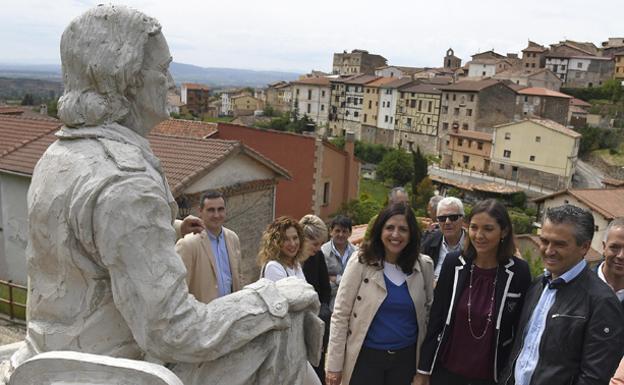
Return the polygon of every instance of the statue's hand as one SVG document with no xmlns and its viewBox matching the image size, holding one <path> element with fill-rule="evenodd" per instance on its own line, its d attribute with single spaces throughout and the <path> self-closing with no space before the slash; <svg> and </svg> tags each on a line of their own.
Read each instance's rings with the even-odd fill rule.
<svg viewBox="0 0 624 385">
<path fill-rule="evenodd" d="M 186 216 L 182 222 L 180 230 L 181 232 L 181 236 L 183 237 L 188 234 L 192 232 L 193 233 L 199 233 L 205 229 L 203 221 L 199 218 L 192 215 L 188 215 L 190 216 Z"/>
<path fill-rule="evenodd" d="M 320 307 L 318 296 L 314 289 L 311 285 L 300 279 L 293 277 L 278 280 L 275 284 L 281 295 L 287 300 L 289 307 L 289 312 L 301 311 L 308 308 L 317 314 Z"/>
</svg>

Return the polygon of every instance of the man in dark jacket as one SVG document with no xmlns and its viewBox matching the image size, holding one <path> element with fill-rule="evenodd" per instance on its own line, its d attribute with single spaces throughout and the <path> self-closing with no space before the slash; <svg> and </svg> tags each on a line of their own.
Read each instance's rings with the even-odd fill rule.
<svg viewBox="0 0 624 385">
<path fill-rule="evenodd" d="M 427 255 L 433 259 L 434 263 L 434 275 L 436 280 L 438 279 L 445 256 L 449 253 L 455 251 L 461 251 L 463 246 L 465 235 L 462 225 L 463 223 L 464 210 L 463 203 L 458 198 L 452 197 L 446 197 L 439 201 L 437 206 L 436 217 L 439 224 L 439 230 L 436 230 L 424 236 L 421 248 L 421 253 Z"/>
<path fill-rule="evenodd" d="M 624 352 L 624 312 L 612 290 L 589 269 L 584 258 L 590 247 L 594 231 L 593 215 L 589 212 L 571 205 L 565 205 L 547 210 L 540 237 L 541 243 L 540 247 L 546 272 L 536 280 L 528 290 L 519 323 L 517 336 L 512 351 L 511 360 L 500 382 L 507 385 L 553 385 L 576 384 L 607 385 Z"/>
</svg>

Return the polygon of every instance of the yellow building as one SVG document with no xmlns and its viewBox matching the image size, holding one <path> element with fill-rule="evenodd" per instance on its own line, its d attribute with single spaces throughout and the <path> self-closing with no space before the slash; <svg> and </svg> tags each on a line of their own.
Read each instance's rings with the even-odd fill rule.
<svg viewBox="0 0 624 385">
<path fill-rule="evenodd" d="M 492 134 L 469 130 L 452 130 L 449 134 L 449 138 L 450 142 L 448 148 L 451 155 L 452 165 L 458 167 L 480 172 L 487 173 L 490 167 L 490 157 L 492 146 Z"/>
<path fill-rule="evenodd" d="M 533 118 L 525 120 L 494 126 L 493 143 L 490 172 L 497 176 L 526 183 L 539 184 L 552 189 L 560 189 L 569 187 L 572 176 L 574 174 L 577 161 L 581 135 L 575 131 L 550 120 Z"/>
<path fill-rule="evenodd" d="M 431 155 L 438 155 L 439 150 L 438 145 L 438 122 L 440 114 L 441 95 L 442 93 L 435 84 L 416 84 L 399 89 L 399 98 L 397 103 L 396 116 L 396 125 L 397 133 L 395 139 L 398 147 L 410 150 L 419 147 L 423 153 Z"/>
<path fill-rule="evenodd" d="M 624 51 L 614 55 L 615 64 L 614 77 L 617 79 L 624 80 Z"/>
</svg>

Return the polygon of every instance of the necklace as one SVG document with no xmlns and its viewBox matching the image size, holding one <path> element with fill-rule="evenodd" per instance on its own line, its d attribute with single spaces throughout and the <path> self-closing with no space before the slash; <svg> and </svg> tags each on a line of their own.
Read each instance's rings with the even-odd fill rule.
<svg viewBox="0 0 624 385">
<path fill-rule="evenodd" d="M 469 286 L 469 294 L 467 308 L 468 306 L 468 320 L 469 330 L 473 338 L 477 340 L 481 340 L 485 336 L 488 329 L 492 321 L 492 316 L 494 307 L 495 297 L 495 291 L 497 282 L 498 274 L 495 275 L 490 302 L 489 310 L 487 315 L 486 324 L 483 331 L 480 335 L 476 335 L 473 329 L 471 319 L 472 321 L 471 312 L 472 286 L 473 282 L 473 277 L 474 263 L 472 263 L 470 271 Z"/>
</svg>

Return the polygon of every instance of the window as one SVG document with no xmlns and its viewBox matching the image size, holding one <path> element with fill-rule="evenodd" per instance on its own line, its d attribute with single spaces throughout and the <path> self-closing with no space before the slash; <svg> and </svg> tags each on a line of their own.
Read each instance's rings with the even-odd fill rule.
<svg viewBox="0 0 624 385">
<path fill-rule="evenodd" d="M 422 109 L 422 100 L 418 100 L 418 111 L 421 111 Z M 415 100 L 412 101 L 415 103 Z M 412 107 L 414 107 L 413 105 Z"/>
<path fill-rule="evenodd" d="M 469 98 L 469 99 L 472 103 L 474 100 L 475 95 L 473 94 L 471 94 Z"/>
<path fill-rule="evenodd" d="M 511 151 L 509 150 L 504 150 L 503 155 L 503 157 L 508 158 L 510 158 L 511 154 Z"/>
<path fill-rule="evenodd" d="M 535 142 L 539 143 L 541 142 L 541 138 L 540 136 L 536 136 L 535 138 Z"/>
<path fill-rule="evenodd" d="M 325 97 L 325 90 L 322 90 L 321 95 L 323 97 Z"/>
<path fill-rule="evenodd" d="M 469 129 L 469 125 L 467 123 L 463 123 L 462 125 L 462 129 L 464 130 L 468 130 Z"/>
<path fill-rule="evenodd" d="M 323 188 L 323 205 L 325 205 L 329 204 L 330 190 L 330 184 L 329 182 L 325 182 Z"/>
<path fill-rule="evenodd" d="M 299 96 L 300 91 L 301 90 L 297 88 L 296 91 L 296 95 Z"/>
<path fill-rule="evenodd" d="M 442 127 L 444 130 L 448 130 L 449 123 L 448 122 L 444 122 L 442 125 Z"/>
<path fill-rule="evenodd" d="M 582 69 L 582 63 L 580 62 L 578 63 L 577 64 L 577 68 Z"/>
<path fill-rule="evenodd" d="M 370 89 L 368 88 L 366 88 L 366 92 L 367 94 L 370 93 Z"/>
<path fill-rule="evenodd" d="M 511 133 L 507 132 L 506 132 L 504 137 L 506 141 L 507 140 L 510 140 L 511 138 Z"/>
<path fill-rule="evenodd" d="M 307 113 L 310 113 L 311 111 L 311 104 L 308 103 L 307 106 Z"/>
<path fill-rule="evenodd" d="M 532 154 L 529 158 L 530 161 L 535 161 L 535 156 L 533 155 Z"/>
<path fill-rule="evenodd" d="M 566 66 L 565 65 L 561 65 L 561 71 L 565 71 Z"/>
<path fill-rule="evenodd" d="M 524 96 L 524 101 L 525 103 L 528 102 L 529 97 L 528 96 Z"/>
<path fill-rule="evenodd" d="M 449 100 L 449 94 L 447 93 L 444 94 L 446 100 Z"/>
<path fill-rule="evenodd" d="M 465 164 L 469 163 L 469 156 L 465 155 L 463 155 L 463 163 Z"/>
<path fill-rule="evenodd" d="M 385 115 L 384 122 L 388 122 L 389 119 L 388 115 Z"/>
<path fill-rule="evenodd" d="M 484 70 L 482 73 L 482 76 L 486 76 L 486 72 Z"/>
<path fill-rule="evenodd" d="M 372 107 L 372 100 L 369 100 L 368 107 L 370 110 Z"/>
<path fill-rule="evenodd" d="M 308 90 L 308 100 L 311 100 L 312 98 L 312 90 Z"/>
<path fill-rule="evenodd" d="M 347 99 L 347 103 L 350 104 L 351 104 L 351 97 L 348 97 Z"/>
<path fill-rule="evenodd" d="M 428 125 L 431 123 L 431 118 L 429 117 L 428 116 L 426 121 Z"/>
<path fill-rule="evenodd" d="M 466 112 L 466 116 L 472 116 L 472 109 L 467 109 Z"/>
<path fill-rule="evenodd" d="M 354 117 L 358 117 L 359 116 L 359 112 L 357 111 L 354 112 Z"/>
<path fill-rule="evenodd" d="M 483 142 L 477 142 L 477 148 L 480 150 L 484 149 L 483 148 Z"/>
<path fill-rule="evenodd" d="M 463 140 L 464 139 L 460 138 L 458 140 L 458 146 L 463 146 Z"/>
<path fill-rule="evenodd" d="M 321 111 L 324 111 L 325 110 L 325 106 L 326 105 L 322 104 L 320 106 Z"/>
<path fill-rule="evenodd" d="M 468 147 L 471 148 L 472 146 L 472 140 L 469 140 L 468 143 Z"/>
<path fill-rule="evenodd" d="M 531 67 L 534 68 L 535 68 L 536 64 L 535 63 L 531 63 Z"/>
<path fill-rule="evenodd" d="M 457 116 L 459 115 L 460 109 L 458 108 L 454 108 L 454 115 Z"/>
<path fill-rule="evenodd" d="M 364 114 L 363 121 L 365 124 L 367 121 L 367 114 Z"/>
<path fill-rule="evenodd" d="M 442 108 L 441 113 L 444 114 L 448 114 L 448 106 L 442 106 Z"/>
<path fill-rule="evenodd" d="M 453 96 L 452 100 L 455 101 L 456 101 L 456 94 L 453 94 Z"/>
<path fill-rule="evenodd" d="M 393 117 L 390 117 L 390 123 L 393 123 Z"/>
<path fill-rule="evenodd" d="M 407 119 L 406 123 L 407 127 L 411 127 L 412 122 L 412 118 L 407 118 Z"/>
<path fill-rule="evenodd" d="M 410 107 L 413 108 L 417 107 L 416 106 L 416 101 L 415 99 L 411 99 L 410 103 Z M 419 100 L 419 110 L 420 108 L 421 100 L 420 102 Z"/>
<path fill-rule="evenodd" d="M 499 164 L 499 169 L 501 170 L 505 170 L 505 165 L 503 164 Z"/>
<path fill-rule="evenodd" d="M 432 112 L 432 101 L 429 101 L 428 104 L 428 112 Z"/>
</svg>

